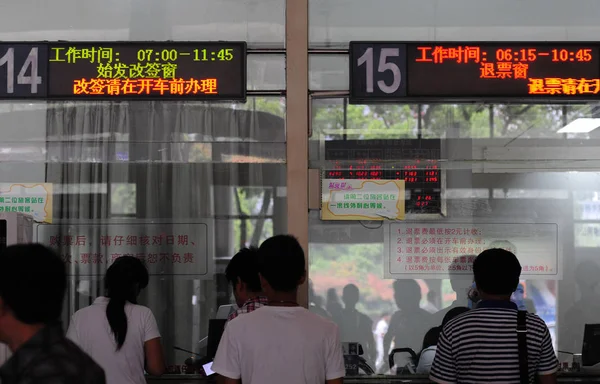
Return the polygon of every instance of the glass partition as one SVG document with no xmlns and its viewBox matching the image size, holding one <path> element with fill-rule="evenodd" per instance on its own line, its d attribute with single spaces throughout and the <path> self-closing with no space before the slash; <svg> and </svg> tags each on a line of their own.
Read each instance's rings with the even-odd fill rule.
<svg viewBox="0 0 600 384">
<path fill-rule="evenodd" d="M 102 277 L 109 263 L 121 254 L 132 254 L 145 260 L 152 275 L 140 301 L 152 309 L 157 318 L 169 364 L 180 364 L 190 355 L 173 350 L 174 346 L 202 353 L 207 333 L 208 319 L 214 316 L 219 305 L 231 303 L 231 291 L 224 278 L 224 270 L 230 257 L 241 247 L 259 243 L 272 234 L 286 232 L 285 97 L 248 97 L 247 103 L 151 102 L 0 102 L 0 182 L 2 190 L 15 187 L 22 193 L 41 193 L 35 200 L 42 213 L 33 212 L 25 202 L 34 200 L 23 195 L 23 202 L 0 201 L 0 214 L 33 214 L 52 222 L 33 224 L 32 239 L 55 247 L 69 265 L 70 283 L 63 321 L 67 322 L 73 312 L 92 303 L 97 296 L 103 294 Z M 222 0 L 182 1 L 112 1 L 104 2 L 59 0 L 51 5 L 26 2 L 4 2 L 0 19 L 0 40 L 8 41 L 246 41 L 249 48 L 283 49 L 285 42 L 285 0 L 237 1 Z M 255 94 L 282 94 L 285 87 L 285 54 L 249 54 L 247 60 L 247 89 Z"/>
<path fill-rule="evenodd" d="M 472 283 L 471 272 L 445 274 L 435 279 L 435 274 L 419 272 L 419 268 L 464 258 L 467 265 L 484 248 L 467 239 L 466 245 L 453 249 L 440 247 L 442 237 L 421 236 L 421 247 L 416 243 L 418 236 L 405 236 L 412 227 L 438 229 L 457 222 L 470 228 L 483 227 L 532 233 L 527 241 L 497 238 L 493 246 L 509 247 L 522 259 L 524 279 L 513 299 L 523 307 L 538 314 L 549 326 L 556 350 L 581 353 L 584 324 L 597 321 L 600 311 L 595 304 L 600 297 L 598 246 L 599 221 L 596 212 L 600 179 L 597 132 L 579 133 L 557 132 L 580 117 L 598 117 L 595 105 L 487 104 L 425 104 L 351 105 L 341 99 L 313 99 L 310 168 L 351 170 L 375 165 L 384 171 L 394 165 L 395 161 L 364 160 L 360 151 L 349 150 L 350 155 L 344 160 L 333 160 L 327 156 L 328 143 L 338 142 L 337 149 L 344 141 L 359 140 L 363 143 L 395 139 L 416 140 L 436 138 L 441 140 L 440 171 L 446 180 L 440 193 L 447 210 L 438 216 L 407 215 L 406 220 L 387 223 L 376 221 L 322 221 L 318 210 L 310 211 L 310 243 L 309 250 L 312 308 L 321 308 L 341 327 L 343 340 L 365 343 L 368 360 L 382 372 L 388 372 L 387 357 L 390 338 L 394 347 L 408 347 L 420 352 L 426 331 L 431 327 L 439 325 L 450 308 L 469 305 L 467 295 Z M 552 277 L 535 275 L 548 265 L 527 265 L 529 254 L 556 254 L 558 272 Z M 386 264 L 399 262 L 408 252 L 411 263 L 421 263 L 415 272 L 392 276 Z M 556 241 L 549 243 L 536 235 L 543 226 L 551 226 Z M 386 232 L 391 227 L 403 231 L 401 236 L 390 238 Z M 423 241 L 437 242 L 436 248 L 423 246 Z M 414 169 L 424 171 L 427 164 L 423 162 Z M 560 353 L 559 358 L 563 360 L 571 357 Z M 407 190 L 407 198 L 415 191 Z"/>
<path fill-rule="evenodd" d="M 59 0 L 51 4 L 5 1 L 0 19 L 0 39 L 6 41 L 46 41 L 64 40 L 71 41 L 162 41 L 168 40 L 179 41 L 246 41 L 251 46 L 270 46 L 280 48 L 284 46 L 285 36 L 285 0 L 267 0 L 242 2 L 227 0 L 151 0 L 147 1 L 137 0 L 120 1 L 110 0 L 100 3 L 92 1 Z"/>
<path fill-rule="evenodd" d="M 594 16 L 600 12 L 600 5 L 592 0 L 584 1 L 574 8 L 559 0 L 537 0 L 513 4 L 512 6 L 491 1 L 465 0 L 441 1 L 432 0 L 412 1 L 379 0 L 367 3 L 359 0 L 310 0 L 309 5 L 310 43 L 311 47 L 345 47 L 349 41 L 391 41 L 569 41 L 597 40 L 598 29 Z"/>
<path fill-rule="evenodd" d="M 69 267 L 69 290 L 63 319 L 66 324 L 74 311 L 91 304 L 96 297 L 104 294 L 102 278 L 107 266 L 120 255 L 130 254 L 144 260 L 151 274 L 150 285 L 140 295 L 140 303 L 152 309 L 158 321 L 169 364 L 180 364 L 190 355 L 173 350 L 175 346 L 203 354 L 209 318 L 213 318 L 219 305 L 230 303 L 231 291 L 224 277 L 224 269 L 232 255 L 241 247 L 258 244 L 268 236 L 286 231 L 285 100 L 281 98 L 250 97 L 245 104 L 210 104 L 194 102 L 54 102 L 34 104 L 0 104 L 0 121 L 4 134 L 0 150 L 0 182 L 4 194 L 7 189 L 25 187 L 24 195 L 43 186 L 48 194 L 34 199 L 46 202 L 47 222 L 33 224 L 32 239 L 56 248 Z M 14 204 L 3 198 L 1 212 L 24 213 L 33 198 L 19 196 Z"/>
</svg>

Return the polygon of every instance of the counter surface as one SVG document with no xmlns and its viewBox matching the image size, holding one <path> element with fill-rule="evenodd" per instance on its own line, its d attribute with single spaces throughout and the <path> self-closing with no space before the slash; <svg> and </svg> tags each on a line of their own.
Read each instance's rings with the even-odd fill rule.
<svg viewBox="0 0 600 384">
<path fill-rule="evenodd" d="M 409 383 L 432 383 L 427 376 L 421 375 L 408 375 L 392 376 L 379 375 L 375 376 L 359 376 L 347 377 L 343 380 L 345 384 L 386 384 Z M 193 384 L 204 383 L 211 384 L 215 383 L 214 377 L 206 378 L 200 375 L 187 375 L 183 374 L 171 375 L 170 374 L 159 377 L 147 377 L 147 384 L 164 384 L 168 383 L 187 384 Z M 600 372 L 596 373 L 588 373 L 581 372 L 577 373 L 559 373 L 559 383 L 600 383 Z"/>
</svg>

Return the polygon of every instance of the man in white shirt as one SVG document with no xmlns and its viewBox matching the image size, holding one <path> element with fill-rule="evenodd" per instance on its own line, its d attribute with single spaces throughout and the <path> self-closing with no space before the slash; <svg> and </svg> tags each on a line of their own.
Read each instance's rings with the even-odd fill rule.
<svg viewBox="0 0 600 384">
<path fill-rule="evenodd" d="M 219 375 L 218 382 L 222 384 L 320 384 L 341 384 L 345 373 L 342 349 L 337 326 L 332 322 L 312 313 L 297 304 L 297 294 L 298 286 L 304 283 L 306 276 L 304 252 L 296 239 L 292 236 L 280 235 L 266 240 L 259 249 L 261 286 L 269 301 L 268 305 L 232 320 L 225 329 L 212 368 Z"/>
</svg>

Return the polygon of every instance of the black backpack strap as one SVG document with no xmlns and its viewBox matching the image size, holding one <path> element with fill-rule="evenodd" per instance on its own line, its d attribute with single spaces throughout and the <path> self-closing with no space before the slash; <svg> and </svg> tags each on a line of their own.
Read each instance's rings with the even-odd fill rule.
<svg viewBox="0 0 600 384">
<path fill-rule="evenodd" d="M 520 384 L 529 384 L 529 368 L 528 359 L 527 336 L 527 330 L 526 321 L 527 311 L 518 311 L 517 320 L 517 327 L 518 349 L 519 362 L 520 380 Z"/>
</svg>

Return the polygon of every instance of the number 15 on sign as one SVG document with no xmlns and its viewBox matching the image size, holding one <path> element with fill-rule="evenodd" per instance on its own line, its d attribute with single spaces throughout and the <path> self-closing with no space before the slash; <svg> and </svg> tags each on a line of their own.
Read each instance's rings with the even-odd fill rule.
<svg viewBox="0 0 600 384">
<path fill-rule="evenodd" d="M 7 99 L 16 98 L 42 98 L 46 96 L 46 81 L 45 79 L 47 71 L 47 49 L 44 45 L 18 44 L 0 44 L 0 98 Z"/>
<path fill-rule="evenodd" d="M 356 103 L 374 101 L 388 101 L 405 97 L 407 92 L 406 81 L 406 44 L 398 43 L 390 43 L 350 42 L 350 101 Z"/>
</svg>

